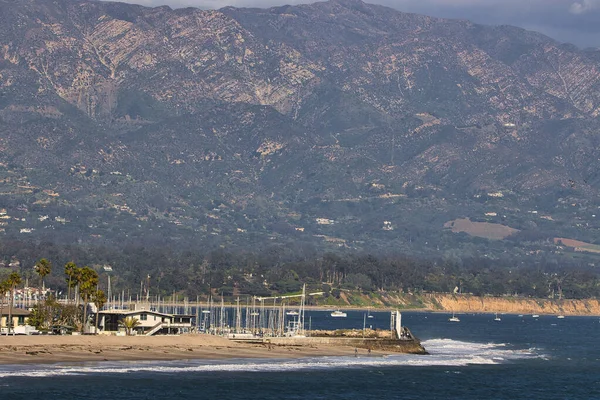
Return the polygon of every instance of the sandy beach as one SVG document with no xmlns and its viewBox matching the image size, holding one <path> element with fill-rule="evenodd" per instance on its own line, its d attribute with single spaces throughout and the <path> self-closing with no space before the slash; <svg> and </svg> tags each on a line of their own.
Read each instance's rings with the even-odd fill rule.
<svg viewBox="0 0 600 400">
<path fill-rule="evenodd" d="M 349 347 L 315 346 L 270 346 L 233 342 L 224 338 L 207 335 L 186 335 L 184 336 L 134 336 L 128 337 L 106 336 L 0 336 L 0 364 L 54 363 L 62 362 L 110 361 L 159 360 L 196 359 L 259 358 L 294 358 L 324 356 L 343 356 L 354 355 L 354 348 Z M 361 348 L 360 352 L 367 352 Z"/>
</svg>

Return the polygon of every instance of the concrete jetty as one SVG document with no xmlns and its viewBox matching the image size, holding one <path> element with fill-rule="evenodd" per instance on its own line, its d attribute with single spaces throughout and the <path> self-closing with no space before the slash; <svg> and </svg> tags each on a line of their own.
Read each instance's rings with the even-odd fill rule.
<svg viewBox="0 0 600 400">
<path fill-rule="evenodd" d="M 349 347 L 409 354 L 428 354 L 418 338 L 414 337 L 410 331 L 404 326 L 402 334 L 398 339 L 389 331 L 380 331 L 376 332 L 372 331 L 366 332 L 362 330 L 315 331 L 307 331 L 306 336 L 300 335 L 285 337 L 246 337 L 238 335 L 229 339 L 241 342 L 280 346 L 299 346 L 303 347 L 318 346 L 345 346 Z"/>
</svg>

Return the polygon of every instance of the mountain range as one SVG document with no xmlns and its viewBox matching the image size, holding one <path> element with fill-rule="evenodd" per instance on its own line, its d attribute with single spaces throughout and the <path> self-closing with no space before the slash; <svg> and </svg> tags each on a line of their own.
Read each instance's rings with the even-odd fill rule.
<svg viewBox="0 0 600 400">
<path fill-rule="evenodd" d="M 110 245 L 132 243 L 256 248 L 288 245 L 430 253 L 482 253 L 497 256 L 513 251 L 523 255 L 557 252 L 555 237 L 576 239 L 593 244 L 598 240 L 600 172 L 600 52 L 557 42 L 541 34 L 509 26 L 483 26 L 464 20 L 448 20 L 401 12 L 355 0 L 333 0 L 313 4 L 257 9 L 228 7 L 218 10 L 151 8 L 123 3 L 71 0 L 0 0 L 0 222 L 5 238 Z"/>
</svg>

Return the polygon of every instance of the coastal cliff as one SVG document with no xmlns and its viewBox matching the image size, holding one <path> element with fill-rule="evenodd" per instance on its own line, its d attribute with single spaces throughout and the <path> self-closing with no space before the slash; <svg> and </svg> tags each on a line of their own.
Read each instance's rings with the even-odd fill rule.
<svg viewBox="0 0 600 400">
<path fill-rule="evenodd" d="M 472 312 L 479 313 L 490 312 L 523 314 L 527 313 L 542 314 L 585 315 L 600 315 L 600 302 L 596 299 L 575 300 L 571 299 L 556 300 L 546 299 L 522 298 L 500 297 L 481 297 L 468 295 L 431 294 L 424 297 L 429 300 L 427 308 L 433 310 L 441 310 L 457 312 Z"/>
<path fill-rule="evenodd" d="M 466 294 L 432 293 L 418 294 L 379 292 L 374 294 L 363 294 L 349 291 L 341 293 L 339 301 L 344 305 L 379 308 L 395 308 L 409 310 L 461 312 L 482 313 L 544 314 L 581 315 L 600 315 L 600 301 L 596 299 L 584 299 L 580 300 L 572 299 L 548 299 L 517 297 L 505 297 L 477 296 Z"/>
</svg>

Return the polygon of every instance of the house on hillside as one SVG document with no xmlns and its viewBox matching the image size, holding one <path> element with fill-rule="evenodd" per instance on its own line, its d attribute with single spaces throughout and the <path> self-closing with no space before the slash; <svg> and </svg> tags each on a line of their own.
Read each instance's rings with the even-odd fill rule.
<svg viewBox="0 0 600 400">
<path fill-rule="evenodd" d="M 103 310 L 98 313 L 99 319 L 98 328 L 100 333 L 111 334 L 120 332 L 124 334 L 125 330 L 121 322 L 127 318 L 134 318 L 139 321 L 139 325 L 134 328 L 134 334 L 150 336 L 160 334 L 178 334 L 189 333 L 192 329 L 192 315 L 187 315 L 167 314 L 149 310 Z"/>
</svg>

